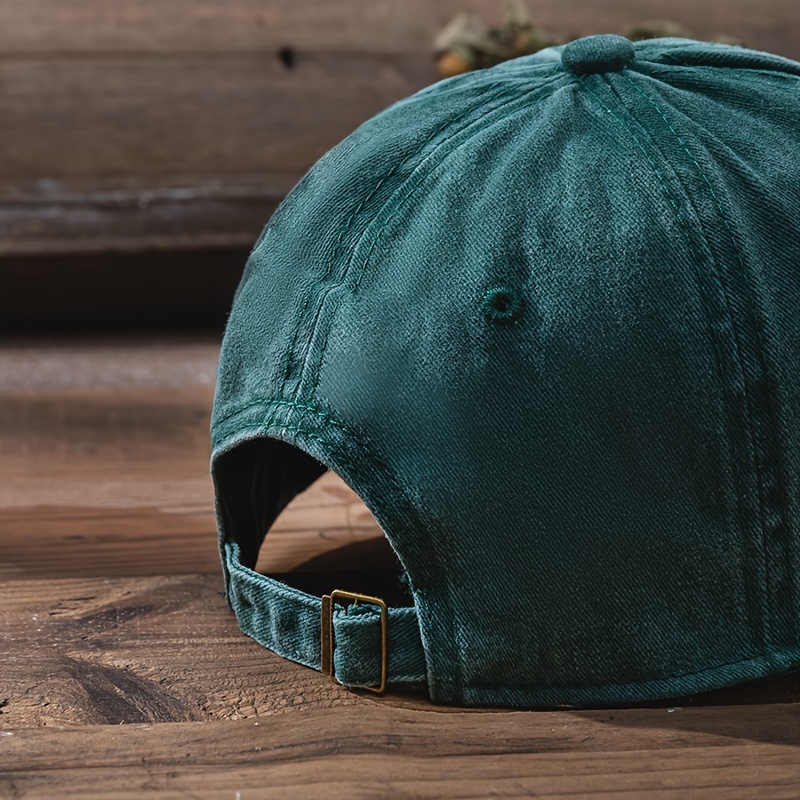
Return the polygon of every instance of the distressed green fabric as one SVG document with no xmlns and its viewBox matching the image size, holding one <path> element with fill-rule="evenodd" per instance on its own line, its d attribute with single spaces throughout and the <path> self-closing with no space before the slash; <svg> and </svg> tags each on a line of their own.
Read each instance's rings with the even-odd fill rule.
<svg viewBox="0 0 800 800">
<path fill-rule="evenodd" d="M 270 603 L 275 587 L 252 571 L 265 533 L 286 503 L 328 467 L 341 475 L 373 511 L 410 579 L 418 637 L 399 635 L 393 680 L 425 681 L 433 700 L 447 704 L 534 706 L 628 703 L 691 693 L 800 668 L 800 64 L 744 49 L 670 38 L 631 44 L 619 37 L 592 37 L 437 84 L 381 112 L 321 159 L 274 214 L 253 250 L 234 303 L 224 341 L 212 424 L 214 481 L 229 598 L 245 631 L 290 657 L 318 667 L 317 599 L 288 592 L 286 602 Z M 375 621 L 360 656 L 345 625 L 336 636 L 336 673 L 344 683 L 375 685 Z M 286 619 L 307 601 L 309 616 L 284 639 Z M 237 592 L 244 581 L 259 615 L 260 634 Z"/>
</svg>

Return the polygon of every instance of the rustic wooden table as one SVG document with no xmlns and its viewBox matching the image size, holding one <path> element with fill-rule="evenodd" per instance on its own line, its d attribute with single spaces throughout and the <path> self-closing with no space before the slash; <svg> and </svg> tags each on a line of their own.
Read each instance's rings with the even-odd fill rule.
<svg viewBox="0 0 800 800">
<path fill-rule="evenodd" d="M 212 338 L 10 342 L 0 350 L 0 797 L 165 798 L 246 798 L 517 797 L 800 798 L 800 681 L 796 676 L 656 708 L 551 712 L 467 711 L 433 707 L 423 696 L 393 692 L 379 698 L 346 691 L 315 672 L 278 658 L 240 633 L 222 595 L 208 468 L 208 426 L 218 345 Z M 260 569 L 325 575 L 340 568 L 369 569 L 392 559 L 368 511 L 335 476 L 327 475 L 289 506 L 268 538 Z"/>
</svg>

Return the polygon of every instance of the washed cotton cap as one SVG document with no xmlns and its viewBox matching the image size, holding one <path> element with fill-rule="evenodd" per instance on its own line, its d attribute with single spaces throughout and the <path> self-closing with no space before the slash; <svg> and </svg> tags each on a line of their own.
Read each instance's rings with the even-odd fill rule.
<svg viewBox="0 0 800 800">
<path fill-rule="evenodd" d="M 800 668 L 800 64 L 769 54 L 675 38 L 636 43 L 616 36 L 596 36 L 435 84 L 370 119 L 320 160 L 278 208 L 252 252 L 232 309 L 222 349 L 213 419 L 213 471 L 227 595 L 244 631 L 270 649 L 353 687 L 379 688 L 382 682 L 423 685 L 436 702 L 464 705 L 554 706 L 618 704 L 685 695 Z M 398 558 L 412 601 L 383 611 L 375 599 L 335 593 L 323 600 L 253 571 L 264 536 L 284 506 L 328 468 L 341 475 L 372 511 Z"/>
</svg>

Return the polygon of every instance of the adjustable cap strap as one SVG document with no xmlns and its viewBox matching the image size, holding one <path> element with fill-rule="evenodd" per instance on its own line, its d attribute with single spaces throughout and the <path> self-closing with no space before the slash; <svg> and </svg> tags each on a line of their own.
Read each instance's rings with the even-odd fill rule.
<svg viewBox="0 0 800 800">
<path fill-rule="evenodd" d="M 243 632 L 276 653 L 306 666 L 320 670 L 322 657 L 321 640 L 322 619 L 321 610 L 322 600 L 256 572 L 241 564 L 238 544 L 226 542 L 223 549 L 229 579 L 228 597 Z M 333 676 L 342 684 L 351 687 L 376 687 L 381 684 L 382 652 L 382 622 L 379 608 L 370 604 L 343 607 L 335 602 L 335 592 L 331 615 Z M 386 679 L 388 683 L 418 684 L 427 682 L 427 673 L 416 608 L 388 608 L 386 627 Z"/>
</svg>

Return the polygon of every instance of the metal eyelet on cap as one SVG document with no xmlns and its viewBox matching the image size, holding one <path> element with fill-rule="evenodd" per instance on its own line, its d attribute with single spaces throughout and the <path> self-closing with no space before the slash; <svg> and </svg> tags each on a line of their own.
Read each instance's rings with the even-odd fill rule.
<svg viewBox="0 0 800 800">
<path fill-rule="evenodd" d="M 523 315 L 525 308 L 525 300 L 517 290 L 506 286 L 499 286 L 491 288 L 485 292 L 481 303 L 483 312 L 489 321 L 501 324 L 510 324 L 515 322 Z"/>
</svg>

